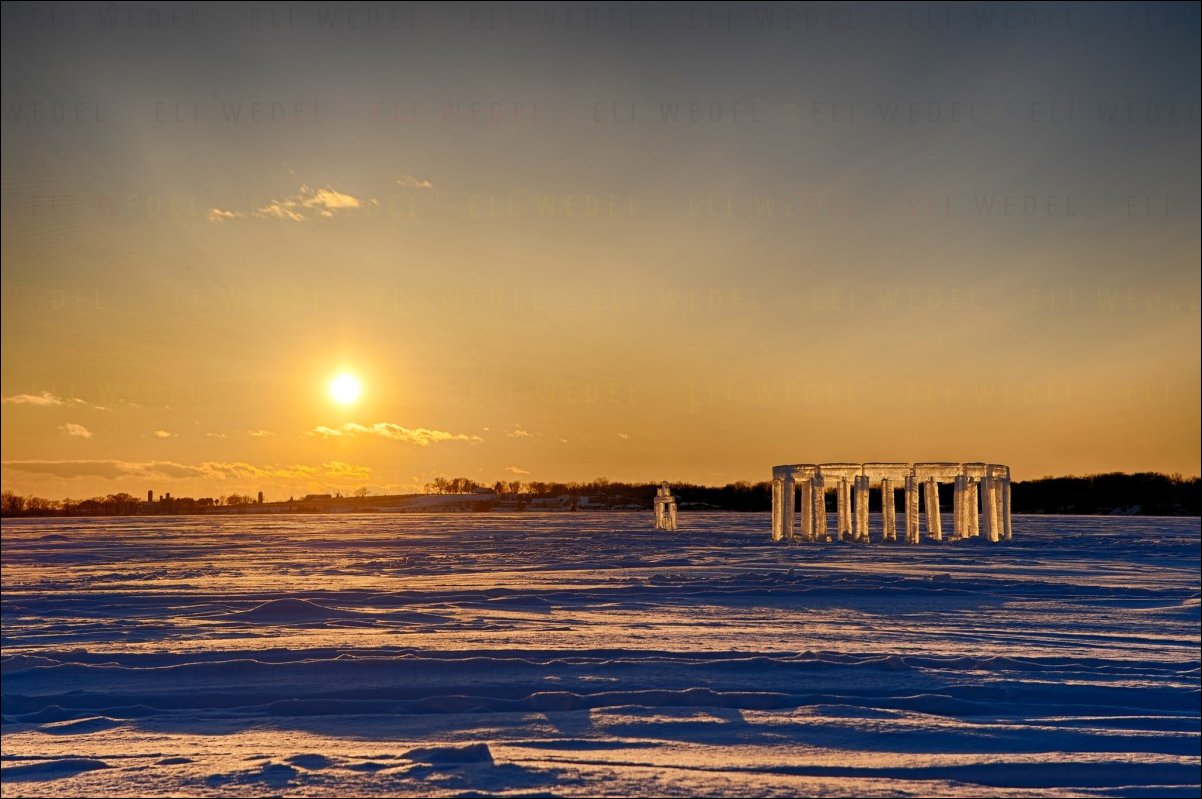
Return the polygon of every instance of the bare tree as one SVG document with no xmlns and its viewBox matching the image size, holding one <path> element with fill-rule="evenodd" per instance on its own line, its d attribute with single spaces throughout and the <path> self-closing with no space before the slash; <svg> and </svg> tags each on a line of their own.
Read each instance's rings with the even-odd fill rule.
<svg viewBox="0 0 1202 799">
<path fill-rule="evenodd" d="M 24 511 L 26 502 L 25 497 L 21 496 L 10 490 L 4 490 L 0 501 L 0 511 L 5 516 L 14 516 L 19 515 Z"/>
</svg>

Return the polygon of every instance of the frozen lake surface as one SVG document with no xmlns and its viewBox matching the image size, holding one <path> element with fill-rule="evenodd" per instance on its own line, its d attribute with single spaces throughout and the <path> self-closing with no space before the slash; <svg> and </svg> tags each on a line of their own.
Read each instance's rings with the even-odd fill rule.
<svg viewBox="0 0 1202 799">
<path fill-rule="evenodd" d="M 680 533 L 653 532 L 650 514 L 386 515 L 9 520 L 3 523 L 3 786 L 9 795 L 334 795 L 338 794 L 519 795 L 1199 795 L 1199 519 L 1016 516 L 1011 544 L 771 545 L 768 514 L 682 514 Z"/>
</svg>

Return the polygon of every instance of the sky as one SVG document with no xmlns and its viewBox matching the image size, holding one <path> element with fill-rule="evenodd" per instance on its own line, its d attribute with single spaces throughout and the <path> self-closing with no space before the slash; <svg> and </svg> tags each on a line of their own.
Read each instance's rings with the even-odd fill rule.
<svg viewBox="0 0 1202 799">
<path fill-rule="evenodd" d="M 480 480 L 766 480 L 777 463 L 956 460 L 1008 463 L 1016 477 L 1146 470 L 1199 474 L 1200 14 L 1198 4 L 358 4 L 3 4 L 2 285 L 3 488 L 55 498 L 154 491 L 197 496 L 264 491 L 269 499 L 322 491 L 411 492 L 440 474 Z M 343 372 L 360 381 L 359 400 L 340 404 L 327 388 Z"/>
</svg>

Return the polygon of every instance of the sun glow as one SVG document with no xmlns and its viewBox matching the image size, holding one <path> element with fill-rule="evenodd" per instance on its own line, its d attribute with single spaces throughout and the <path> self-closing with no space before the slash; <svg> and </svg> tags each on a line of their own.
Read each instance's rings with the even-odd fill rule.
<svg viewBox="0 0 1202 799">
<path fill-rule="evenodd" d="M 362 386 L 357 377 L 348 373 L 340 373 L 329 382 L 329 394 L 334 401 L 343 405 L 349 405 L 355 403 L 359 398 L 362 392 Z"/>
</svg>

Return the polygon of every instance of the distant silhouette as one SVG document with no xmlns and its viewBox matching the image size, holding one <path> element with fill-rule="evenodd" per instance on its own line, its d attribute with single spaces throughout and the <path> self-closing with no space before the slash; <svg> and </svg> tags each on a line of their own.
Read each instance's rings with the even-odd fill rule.
<svg viewBox="0 0 1202 799">
<path fill-rule="evenodd" d="M 1084 476 L 1049 477 L 1012 483 L 1012 513 L 1198 516 L 1202 507 L 1202 479 L 1157 473 L 1108 473 Z M 125 492 L 82 500 L 51 500 L 5 490 L 0 501 L 0 516 L 52 516 L 172 515 L 224 512 L 222 502 L 211 497 L 193 498 L 164 496 L 151 504 Z M 497 504 L 507 502 L 520 507 L 531 499 L 551 497 L 590 497 L 589 509 L 646 509 L 656 497 L 660 484 L 616 482 L 601 478 L 587 482 L 499 482 L 493 484 Z M 766 512 L 771 509 L 771 483 L 742 481 L 719 486 L 675 483 L 674 495 L 680 510 Z M 452 479 L 438 477 L 424 487 L 427 494 L 468 494 L 483 486 L 463 476 Z M 233 494 L 224 503 L 239 512 L 257 512 L 259 508 L 248 495 Z M 939 485 L 939 506 L 945 510 L 953 509 L 953 485 Z M 287 502 L 265 503 L 263 509 L 297 510 L 297 501 L 290 497 Z M 870 496 L 870 510 L 880 512 L 878 493 Z M 351 498 L 339 500 L 328 494 L 321 496 L 331 503 L 356 501 Z M 372 497 L 373 502 L 386 502 L 390 496 Z"/>
</svg>

